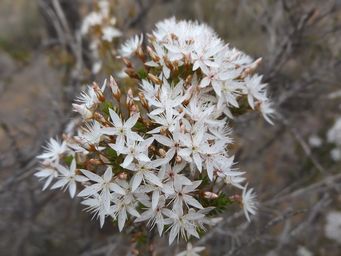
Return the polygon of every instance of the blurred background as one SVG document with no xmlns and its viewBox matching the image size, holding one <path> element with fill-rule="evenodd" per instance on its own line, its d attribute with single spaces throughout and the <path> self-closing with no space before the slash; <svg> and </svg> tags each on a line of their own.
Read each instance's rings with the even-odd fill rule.
<svg viewBox="0 0 341 256">
<path fill-rule="evenodd" d="M 263 73 L 278 114 L 273 127 L 254 114 L 243 115 L 232 123 L 237 147 L 237 159 L 239 168 L 248 173 L 248 179 L 257 192 L 260 203 L 259 212 L 253 222 L 247 224 L 239 209 L 229 209 L 223 214 L 224 220 L 193 244 L 207 246 L 203 255 L 288 255 L 307 256 L 320 255 L 341 256 L 341 128 L 334 125 L 341 116 L 341 0 L 335 0 L 142 0 L 110 0 L 110 10 L 116 18 L 116 26 L 124 35 L 94 51 L 93 38 L 79 34 L 83 20 L 95 7 L 97 1 L 83 0 L 1 0 L 0 5 L 0 255 L 131 255 L 130 237 L 118 233 L 117 229 L 108 223 L 103 228 L 84 211 L 78 200 L 71 200 L 67 194 L 56 191 L 41 191 L 42 186 L 33 175 L 37 166 L 36 157 L 49 137 L 59 135 L 65 130 L 72 117 L 71 103 L 84 84 L 103 80 L 107 75 L 119 73 L 119 64 L 107 48 L 114 49 L 128 37 L 136 33 L 152 31 L 155 22 L 173 16 L 178 18 L 198 20 L 209 24 L 227 42 L 255 58 L 264 57 L 259 73 Z M 174 255 L 183 249 L 183 243 L 169 248 L 166 241 L 157 238 L 154 243 L 156 255 Z"/>
</svg>

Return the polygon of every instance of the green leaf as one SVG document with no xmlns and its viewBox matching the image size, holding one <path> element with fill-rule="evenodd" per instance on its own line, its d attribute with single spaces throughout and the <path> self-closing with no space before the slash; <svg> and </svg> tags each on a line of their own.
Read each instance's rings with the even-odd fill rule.
<svg viewBox="0 0 341 256">
<path fill-rule="evenodd" d="M 114 161 L 116 161 L 117 157 L 117 152 L 113 149 L 111 147 L 107 147 L 105 151 L 105 154 L 109 160 Z"/>
<path fill-rule="evenodd" d="M 140 79 L 144 79 L 147 78 L 148 74 L 145 69 L 140 69 L 137 73 Z"/>
<path fill-rule="evenodd" d="M 70 166 L 73 159 L 74 159 L 72 155 L 69 155 L 64 157 L 64 161 L 66 164 L 66 165 Z"/>
<path fill-rule="evenodd" d="M 203 206 L 206 207 L 216 207 L 208 214 L 211 215 L 216 215 L 223 212 L 226 208 L 227 206 L 232 204 L 233 203 L 224 193 L 220 193 L 216 199 L 204 199 L 203 202 Z"/>
<path fill-rule="evenodd" d="M 114 109 L 114 108 L 111 102 L 107 101 L 104 101 L 101 105 L 101 111 L 104 113 L 108 116 L 109 116 L 109 109 Z"/>
</svg>

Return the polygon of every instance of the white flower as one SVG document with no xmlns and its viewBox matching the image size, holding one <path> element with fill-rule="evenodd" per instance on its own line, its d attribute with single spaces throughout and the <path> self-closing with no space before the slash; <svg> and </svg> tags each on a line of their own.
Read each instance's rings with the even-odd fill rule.
<svg viewBox="0 0 341 256">
<path fill-rule="evenodd" d="M 179 253 L 175 256 L 199 256 L 201 255 L 197 253 L 204 251 L 202 250 L 205 250 L 205 247 L 193 247 L 191 243 L 187 243 L 187 247 L 185 251 Z"/>
<path fill-rule="evenodd" d="M 101 14 L 96 12 L 92 12 L 88 14 L 83 21 L 81 29 L 81 32 L 83 35 L 88 33 L 90 28 L 97 25 L 101 24 L 103 18 Z"/>
<path fill-rule="evenodd" d="M 141 90 L 142 91 L 144 95 L 147 100 L 154 99 L 158 94 L 160 88 L 159 85 L 155 85 L 152 83 L 144 79 L 143 79 L 140 84 Z"/>
<path fill-rule="evenodd" d="M 200 66 L 201 70 L 207 70 L 209 66 L 210 67 L 218 67 L 218 64 L 214 62 L 214 56 L 222 50 L 223 50 L 223 47 L 220 39 L 216 38 L 203 38 L 203 40 L 195 43 L 194 46 L 195 51 L 192 53 L 193 67 L 193 71 L 198 69 Z"/>
<path fill-rule="evenodd" d="M 231 185 L 236 187 L 240 189 L 241 189 L 245 188 L 240 184 L 242 183 L 247 179 L 241 175 L 243 175 L 246 173 L 242 172 L 237 172 L 235 171 L 231 173 L 226 175 L 224 178 L 224 182 L 227 184 L 231 184 Z"/>
<path fill-rule="evenodd" d="M 54 178 L 58 177 L 58 174 L 57 170 L 51 167 L 42 167 L 39 171 L 34 174 L 37 177 L 41 180 L 44 180 L 45 178 L 45 181 L 44 185 L 42 189 L 44 191 L 51 183 Z"/>
<path fill-rule="evenodd" d="M 169 148 L 167 153 L 169 158 L 173 158 L 173 156 L 177 153 L 180 148 L 181 141 L 180 140 L 180 131 L 179 133 L 177 126 L 173 132 L 172 133 L 172 137 L 174 138 L 169 138 L 163 135 L 155 134 L 153 136 L 154 139 L 161 144 L 168 147 Z"/>
<path fill-rule="evenodd" d="M 124 160 L 121 166 L 125 168 L 132 163 L 134 159 L 137 159 L 138 161 L 147 162 L 151 161 L 149 157 L 148 156 L 148 150 L 149 146 L 153 143 L 154 138 L 150 138 L 138 143 L 134 141 L 130 141 L 128 140 L 127 146 L 122 148 L 119 152 L 119 148 L 117 151 L 121 154 L 125 154 L 126 155 Z M 112 147 L 115 149 L 115 146 Z"/>
<path fill-rule="evenodd" d="M 56 165 L 57 169 L 60 174 L 59 179 L 51 188 L 51 189 L 62 188 L 67 187 L 65 188 L 69 190 L 69 193 L 72 199 L 75 195 L 76 191 L 76 181 L 79 182 L 84 182 L 88 180 L 87 178 L 81 175 L 77 175 L 76 172 L 76 161 L 77 160 L 73 159 L 70 166 L 70 170 L 61 165 Z"/>
<path fill-rule="evenodd" d="M 266 84 L 262 84 L 261 82 L 262 76 L 256 75 L 254 75 L 250 77 L 249 76 L 245 78 L 245 93 L 247 94 L 248 102 L 251 108 L 254 109 L 255 107 L 254 99 L 258 100 L 262 102 L 266 100 L 267 98 L 265 94 L 265 88 Z"/>
<path fill-rule="evenodd" d="M 93 114 L 84 104 L 74 104 L 76 103 L 72 104 L 74 111 L 79 113 L 82 117 L 82 118 L 86 120 L 87 119 L 88 119 L 92 118 Z"/>
<path fill-rule="evenodd" d="M 132 178 L 132 191 L 134 192 L 139 186 L 142 182 L 144 179 L 152 184 L 162 187 L 163 186 L 159 177 L 157 177 L 154 173 L 154 169 L 158 166 L 156 166 L 155 162 L 145 162 L 139 161 L 137 164 L 133 163 L 125 168 L 136 173 L 134 175 Z"/>
<path fill-rule="evenodd" d="M 256 195 L 257 194 L 253 193 L 253 188 L 247 190 L 247 185 L 246 185 L 243 190 L 242 197 L 242 202 L 244 213 L 248 221 L 252 221 L 250 219 L 250 214 L 255 215 L 256 213 L 257 206 L 255 205 L 257 204 L 256 199 Z"/>
<path fill-rule="evenodd" d="M 153 61 L 146 62 L 145 65 L 152 67 L 156 67 L 160 66 L 162 69 L 162 73 L 167 80 L 170 76 L 170 70 L 168 66 L 166 64 L 165 60 L 169 60 L 168 52 L 165 48 L 160 45 L 156 43 L 154 43 L 153 46 L 154 49 L 158 58 L 159 59 L 157 63 Z"/>
<path fill-rule="evenodd" d="M 196 22 L 178 21 L 172 18 L 158 23 L 152 34 L 148 34 L 146 48 L 142 47 L 143 36 L 136 35 L 122 45 L 119 52 L 126 65 L 127 76 L 137 79 L 138 88 L 127 89 L 117 84 L 111 76 L 109 82 L 111 93 L 104 93 L 106 81 L 101 89 L 96 84 L 84 90 L 73 105 L 74 110 L 82 115 L 83 119 L 76 126 L 77 134 L 69 133 L 64 146 L 55 141 L 50 142 L 49 149 L 38 157 L 42 159 L 42 168 L 35 175 L 45 181 L 43 189 L 47 188 L 57 174 L 59 179 L 53 187 L 67 187 L 72 197 L 76 191 L 76 181 L 87 181 L 78 196 L 82 197 L 86 210 L 93 212 L 102 227 L 107 216 L 118 222 L 118 230 L 122 230 L 127 222 L 143 222 L 153 229 L 156 225 L 159 234 L 169 233 L 169 244 L 181 236 L 186 240 L 193 236 L 198 238 L 200 232 L 217 223 L 222 218 L 214 218 L 214 199 L 228 194 L 231 185 L 243 190 L 242 196 L 233 196 L 229 198 L 242 204 L 247 220 L 256 212 L 256 195 L 244 185 L 245 180 L 244 173 L 237 170 L 234 166 L 231 131 L 227 122 L 234 118 L 233 113 L 241 115 L 252 109 L 261 112 L 265 120 L 271 123 L 275 113 L 271 102 L 267 96 L 266 85 L 261 82 L 262 77 L 254 72 L 261 60 L 254 60 L 240 51 L 225 44 L 207 25 Z M 104 41 L 110 41 L 121 33 L 114 26 L 116 21 L 111 16 L 108 1 L 102 1 L 97 4 L 96 13 L 83 25 L 88 31 L 93 23 L 97 32 L 91 35 L 94 39 L 91 44 L 95 67 L 99 70 L 104 62 L 99 58 L 102 52 L 98 52 Z M 72 155 L 74 159 L 70 169 L 57 165 L 59 170 L 53 170 L 62 155 Z M 188 244 L 186 251 L 179 254 L 196 256 L 205 249 Z M 142 74 L 130 57 L 138 57 L 145 67 L 148 74 Z M 335 128 L 329 135 L 338 146 L 338 132 Z M 90 170 L 76 170 L 75 159 L 82 166 L 86 166 Z M 115 108 L 108 108 L 109 115 L 105 110 L 107 102 L 116 102 Z M 136 89 L 141 89 L 136 98 Z M 250 106 L 244 107 L 246 100 Z M 129 113 L 128 119 L 123 118 Z"/>
<path fill-rule="evenodd" d="M 102 197 L 103 203 L 106 210 L 109 210 L 110 206 L 110 200 L 111 194 L 110 196 L 111 191 L 123 195 L 125 194 L 125 192 L 118 184 L 113 182 L 112 179 L 113 175 L 111 167 L 107 167 L 106 171 L 105 172 L 102 177 L 98 175 L 87 170 L 81 170 L 82 173 L 91 181 L 95 182 L 96 183 L 89 186 L 88 186 L 81 191 L 78 195 L 80 197 L 85 197 L 94 195 L 100 192 L 100 196 Z"/>
<path fill-rule="evenodd" d="M 219 92 L 221 97 L 219 97 L 218 104 L 218 108 L 226 104 L 228 107 L 231 106 L 238 108 L 239 108 L 239 105 L 237 101 L 237 97 L 242 94 L 241 93 L 243 88 L 243 84 L 239 82 L 232 80 L 227 80 L 229 81 L 224 81 L 221 85 L 220 89 L 219 87 L 220 92 Z"/>
<path fill-rule="evenodd" d="M 339 146 L 341 146 L 341 118 L 338 118 L 335 122 L 331 129 L 327 132 L 327 140 L 329 143 L 333 143 Z"/>
<path fill-rule="evenodd" d="M 265 120 L 269 123 L 273 125 L 274 124 L 272 120 L 271 119 L 275 114 L 276 113 L 274 109 L 272 107 L 272 103 L 271 103 L 267 100 L 260 102 L 260 110 Z"/>
<path fill-rule="evenodd" d="M 322 139 L 317 135 L 313 135 L 309 137 L 308 142 L 310 145 L 311 146 L 316 148 L 320 147 L 323 143 Z"/>
<path fill-rule="evenodd" d="M 211 116 L 215 108 L 215 106 L 207 103 L 203 101 L 203 98 L 200 98 L 196 96 L 195 96 L 191 98 L 191 100 L 185 109 L 185 113 L 190 116 L 191 119 L 197 122 L 211 123 L 214 122 L 216 118 L 215 117 L 213 122 L 213 117 Z"/>
<path fill-rule="evenodd" d="M 187 95 L 183 95 L 183 81 L 181 81 L 172 89 L 167 80 L 164 79 L 163 82 L 158 98 L 155 97 L 151 98 L 147 98 L 148 102 L 150 105 L 155 107 L 155 109 L 148 114 L 151 115 L 157 115 L 163 113 L 167 110 L 171 110 L 176 113 L 177 113 L 176 108 L 180 106 L 182 102 L 186 99 Z"/>
<path fill-rule="evenodd" d="M 341 212 L 339 211 L 332 211 L 328 213 L 326 217 L 326 224 L 324 228 L 325 234 L 328 239 L 331 239 L 335 241 L 340 244 L 341 244 Z"/>
<path fill-rule="evenodd" d="M 209 147 L 207 145 L 206 148 L 206 154 L 204 157 L 204 163 L 206 168 L 207 174 L 210 180 L 213 181 L 213 178 L 215 171 L 217 176 L 221 176 L 228 175 L 232 169 L 233 161 L 234 158 L 232 157 L 229 158 L 223 155 L 225 152 L 224 153 L 224 148 L 220 148 L 219 142 Z M 224 145 L 224 143 L 223 143 L 220 145 Z"/>
<path fill-rule="evenodd" d="M 61 142 L 57 139 L 50 138 L 50 139 L 45 149 L 44 153 L 41 154 L 36 157 L 39 159 L 47 160 L 49 161 L 58 163 L 59 161 L 60 156 L 67 152 L 68 150 L 66 142 L 64 141 Z"/>
<path fill-rule="evenodd" d="M 201 81 L 200 83 L 200 87 L 203 88 L 204 88 L 210 85 L 211 83 L 212 87 L 219 89 L 218 88 L 221 86 L 222 80 L 220 77 L 220 70 L 219 70 L 216 68 L 208 68 L 204 70 L 203 71 L 205 76 L 204 77 Z M 218 89 L 217 91 L 219 91 Z"/>
<path fill-rule="evenodd" d="M 164 182 L 171 183 L 171 184 L 173 188 L 175 187 L 180 188 L 185 185 L 191 185 L 193 184 L 191 180 L 186 177 L 185 175 L 180 173 L 186 166 L 186 162 L 183 161 L 182 163 L 171 166 L 169 163 L 161 166 L 159 174 L 164 180 Z M 173 190 L 171 194 L 175 192 Z"/>
<path fill-rule="evenodd" d="M 101 125 L 96 121 L 93 121 L 93 122 L 86 124 L 85 131 L 79 137 L 85 144 L 96 145 L 101 141 L 101 137 L 103 136 L 102 131 Z"/>
<path fill-rule="evenodd" d="M 119 30 L 111 26 L 107 26 L 102 29 L 102 39 L 109 42 L 112 42 L 113 38 L 120 37 L 122 34 Z"/>
<path fill-rule="evenodd" d="M 114 127 L 106 127 L 102 129 L 103 134 L 112 135 L 117 135 L 116 139 L 115 148 L 119 153 L 123 149 L 126 139 L 128 139 L 132 141 L 138 140 L 139 141 L 143 141 L 143 138 L 136 133 L 131 130 L 135 125 L 138 120 L 139 116 L 139 112 L 132 115 L 129 119 L 124 122 L 121 119 L 117 114 L 116 112 L 109 108 L 109 111 L 112 122 Z"/>
<path fill-rule="evenodd" d="M 180 135 L 180 139 L 185 147 L 186 148 L 181 148 L 178 153 L 181 157 L 183 157 L 186 161 L 191 162 L 193 161 L 200 173 L 202 170 L 202 162 L 203 160 L 201 155 L 204 154 L 209 153 L 208 149 L 209 149 L 208 145 L 207 145 L 204 137 L 205 133 L 205 129 L 203 125 L 198 124 L 197 126 L 194 126 L 195 134 L 191 136 L 190 134 L 182 134 Z"/>
<path fill-rule="evenodd" d="M 164 209 L 163 212 L 168 218 L 166 221 L 167 225 L 169 222 L 170 226 L 169 228 L 170 232 L 169 239 L 169 245 L 170 243 L 171 245 L 175 238 L 179 238 L 180 234 L 183 238 L 187 240 L 188 239 L 192 236 L 199 238 L 199 235 L 197 231 L 197 226 L 195 222 L 205 217 L 204 216 L 203 214 L 197 213 L 192 211 L 187 214 L 183 214 L 182 212 L 175 212 L 168 209 Z"/>
<path fill-rule="evenodd" d="M 125 57 L 129 57 L 137 51 L 142 44 L 143 40 L 143 35 L 141 34 L 140 36 L 136 35 L 133 37 L 129 39 L 123 44 L 122 44 L 120 49 L 119 52 L 121 56 Z"/>
<path fill-rule="evenodd" d="M 145 206 L 149 207 L 141 214 L 141 216 L 136 219 L 135 222 L 142 222 L 148 220 L 148 225 L 150 225 L 152 230 L 156 224 L 160 236 L 162 235 L 165 224 L 165 222 L 164 217 L 162 213 L 163 209 L 165 209 L 165 201 L 166 201 L 164 196 L 161 196 L 155 208 L 154 209 L 150 203 L 149 203 Z"/>
<path fill-rule="evenodd" d="M 176 185 L 174 188 L 175 190 L 175 194 L 170 196 L 170 197 L 173 201 L 173 210 L 177 212 L 181 212 L 183 208 L 183 202 L 189 209 L 189 206 L 192 206 L 198 209 L 203 209 L 203 207 L 193 196 L 189 195 L 190 193 L 194 192 L 201 183 L 202 181 L 200 180 L 192 182 L 192 185 L 188 185 L 180 186 Z"/>
<path fill-rule="evenodd" d="M 330 153 L 330 157 L 335 161 L 340 161 L 341 159 L 341 149 L 337 148 L 335 148 L 331 150 Z"/>
<path fill-rule="evenodd" d="M 138 196 L 142 196 L 143 198 L 144 193 L 137 193 L 139 192 L 134 193 L 132 190 L 131 183 L 131 181 L 129 185 L 127 182 L 123 181 L 118 184 L 124 189 L 125 194 L 123 195 L 114 195 L 111 200 L 114 204 L 110 207 L 110 215 L 114 217 L 113 218 L 118 220 L 118 226 L 120 231 L 122 230 L 128 217 L 127 213 L 128 213 L 133 216 L 138 218 L 140 215 L 136 208 L 138 204 L 138 200 L 139 200 Z"/>
<path fill-rule="evenodd" d="M 84 210 L 94 213 L 94 214 L 95 217 L 99 218 L 100 222 L 100 226 L 103 227 L 106 215 L 109 213 L 105 207 L 103 200 L 103 197 L 98 194 L 95 194 L 91 197 L 86 199 L 81 202 L 81 204 L 85 205 L 88 207 Z"/>
<path fill-rule="evenodd" d="M 82 91 L 80 95 L 76 98 L 76 102 L 77 102 L 83 105 L 88 109 L 90 109 L 94 107 L 94 105 L 99 104 L 100 102 L 98 99 L 98 98 L 95 91 L 92 86 L 89 86 L 88 85 L 87 90 Z"/>
<path fill-rule="evenodd" d="M 176 115 L 176 112 L 172 109 L 166 109 L 165 113 L 163 113 L 159 115 L 150 115 L 150 118 L 155 122 L 153 123 L 159 124 L 159 126 L 152 130 L 147 132 L 150 134 L 161 133 L 159 132 L 163 129 L 172 132 L 175 130 L 178 125 L 179 120 L 183 117 L 183 113 L 179 115 Z"/>
</svg>

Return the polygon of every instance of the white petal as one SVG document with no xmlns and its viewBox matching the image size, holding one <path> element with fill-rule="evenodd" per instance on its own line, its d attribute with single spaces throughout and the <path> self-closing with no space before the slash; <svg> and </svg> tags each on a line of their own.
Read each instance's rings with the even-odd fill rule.
<svg viewBox="0 0 341 256">
<path fill-rule="evenodd" d="M 118 132 L 117 128 L 111 127 L 105 127 L 101 129 L 101 131 L 103 134 L 110 135 L 116 135 Z"/>
<path fill-rule="evenodd" d="M 130 140 L 137 141 L 143 141 L 143 138 L 135 132 L 129 131 L 127 131 L 127 136 Z"/>
<path fill-rule="evenodd" d="M 160 196 L 159 191 L 153 191 L 152 196 L 152 209 L 155 210 L 158 204 Z"/>
<path fill-rule="evenodd" d="M 51 188 L 51 190 L 54 189 L 58 188 L 63 187 L 68 183 L 68 180 L 66 179 L 61 179 L 57 181 Z"/>
<path fill-rule="evenodd" d="M 53 179 L 53 176 L 52 176 L 48 177 L 48 178 L 45 182 L 44 187 L 43 185 L 42 191 L 44 191 L 51 183 Z"/>
<path fill-rule="evenodd" d="M 193 159 L 200 173 L 202 170 L 202 160 L 199 154 L 200 153 L 194 153 L 193 155 Z"/>
<path fill-rule="evenodd" d="M 116 128 L 117 127 L 122 127 L 123 125 L 121 118 L 119 117 L 117 113 L 110 108 L 109 109 L 109 113 L 112 121 Z"/>
<path fill-rule="evenodd" d="M 138 154 L 136 158 L 140 161 L 145 162 L 150 162 L 151 161 L 149 157 L 142 153 L 141 153 L 139 154 Z"/>
<path fill-rule="evenodd" d="M 169 237 L 169 245 L 171 245 L 175 238 L 178 236 L 179 232 L 179 227 L 178 225 L 174 225 L 171 229 Z"/>
<path fill-rule="evenodd" d="M 109 189 L 103 189 L 102 193 L 101 194 L 102 199 L 104 207 L 106 211 L 109 211 L 110 207 L 110 193 Z"/>
<path fill-rule="evenodd" d="M 89 180 L 87 177 L 80 175 L 76 175 L 75 178 L 76 181 L 79 182 L 85 182 Z"/>
<path fill-rule="evenodd" d="M 172 140 L 165 136 L 159 135 L 154 135 L 153 137 L 160 143 L 166 146 L 171 147 L 173 146 L 174 142 Z"/>
<path fill-rule="evenodd" d="M 112 178 L 113 174 L 112 173 L 112 168 L 109 166 L 106 170 L 103 176 L 103 180 L 107 182 L 110 182 Z"/>
<path fill-rule="evenodd" d="M 140 116 L 140 114 L 138 113 L 133 114 L 126 122 L 125 121 L 124 127 L 130 129 L 135 125 Z"/>
<path fill-rule="evenodd" d="M 125 195 L 126 194 L 125 190 L 118 185 L 119 184 L 114 183 L 110 183 L 109 186 L 110 190 L 116 193 L 121 195 Z"/>
<path fill-rule="evenodd" d="M 122 164 L 120 165 L 124 168 L 125 168 L 129 165 L 131 164 L 134 159 L 135 158 L 131 155 L 127 155 L 124 160 Z"/>
<path fill-rule="evenodd" d="M 73 159 L 70 166 L 70 172 L 74 174 L 75 173 L 76 165 L 76 161 L 77 160 Z"/>
<path fill-rule="evenodd" d="M 136 173 L 132 178 L 132 192 L 133 192 L 138 188 L 142 181 L 143 177 L 144 176 L 140 173 Z"/>
<path fill-rule="evenodd" d="M 81 172 L 87 177 L 91 180 L 100 183 L 98 182 L 102 182 L 104 180 L 101 177 L 96 174 L 93 173 L 87 170 L 81 169 Z"/>
<path fill-rule="evenodd" d="M 185 202 L 189 205 L 190 205 L 199 209 L 203 209 L 203 207 L 196 199 L 191 196 L 187 195 L 184 195 L 183 197 Z"/>
<path fill-rule="evenodd" d="M 164 225 L 163 221 L 158 222 L 155 224 L 157 224 L 157 228 L 160 236 L 161 237 L 163 232 L 164 226 Z"/>
<path fill-rule="evenodd" d="M 69 193 L 71 198 L 73 198 L 75 196 L 76 190 L 76 185 L 75 181 L 71 181 L 69 185 Z"/>
<path fill-rule="evenodd" d="M 127 210 L 131 215 L 136 217 L 140 217 L 140 215 L 136 209 L 132 207 L 129 207 L 128 205 Z"/>
<path fill-rule="evenodd" d="M 162 187 L 163 185 L 160 180 L 156 175 L 151 172 L 147 172 L 145 173 L 144 174 L 145 178 L 153 184 L 158 185 L 156 186 Z"/>
<path fill-rule="evenodd" d="M 104 224 L 105 220 L 105 215 L 106 214 L 102 213 L 100 215 L 99 213 L 100 225 L 101 229 L 102 228 Z"/>
<path fill-rule="evenodd" d="M 120 210 L 120 211 L 118 215 L 118 223 L 119 231 L 122 231 L 123 227 L 124 227 L 127 216 L 126 211 L 127 210 L 124 209 Z"/>
<path fill-rule="evenodd" d="M 78 197 L 84 197 L 96 194 L 97 192 L 101 190 L 101 184 L 94 184 L 92 185 L 87 187 L 82 190 L 78 195 Z"/>
<path fill-rule="evenodd" d="M 207 77 L 205 77 L 205 78 L 201 80 L 200 85 L 201 88 L 207 87 L 210 83 L 210 79 Z"/>
</svg>

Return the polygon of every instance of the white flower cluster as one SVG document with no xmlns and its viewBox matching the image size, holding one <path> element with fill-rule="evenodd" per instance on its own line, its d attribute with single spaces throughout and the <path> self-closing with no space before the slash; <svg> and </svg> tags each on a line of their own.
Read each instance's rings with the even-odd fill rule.
<svg viewBox="0 0 341 256">
<path fill-rule="evenodd" d="M 205 247 L 193 247 L 191 243 L 187 243 L 186 250 L 181 252 L 176 255 L 177 256 L 200 256 L 200 254 L 199 253 L 205 250 Z"/>
<path fill-rule="evenodd" d="M 341 118 L 338 118 L 335 122 L 334 124 L 327 133 L 327 140 L 330 144 L 331 143 L 335 144 L 336 147 L 335 148 L 331 150 L 330 154 L 332 159 L 335 161 L 340 161 L 341 159 Z"/>
<path fill-rule="evenodd" d="M 184 21 L 177 22 L 173 17 L 157 24 L 156 28 L 148 38 L 147 47 L 142 46 L 143 36 L 137 36 L 127 41 L 121 48 L 121 57 L 126 65 L 126 73 L 137 82 L 138 88 L 129 89 L 118 85 L 112 77 L 100 88 L 96 83 L 81 94 L 73 106 L 75 111 L 82 115 L 84 126 L 80 129 L 77 136 L 69 136 L 62 142 L 51 139 L 45 153 L 39 156 L 42 161 L 42 167 L 35 175 L 46 180 L 44 189 L 50 185 L 53 179 L 57 179 L 52 188 L 68 188 L 72 198 L 76 192 L 76 183 L 84 188 L 77 195 L 83 198 L 82 203 L 99 218 L 102 226 L 106 217 L 111 217 L 117 221 L 120 232 L 128 221 L 138 226 L 140 222 L 146 222 L 152 229 L 156 226 L 160 236 L 165 232 L 169 233 L 169 244 L 181 236 L 185 239 L 196 237 L 209 226 L 215 224 L 218 219 L 213 217 L 231 203 L 239 203 L 243 208 L 247 219 L 256 212 L 255 193 L 244 184 L 245 180 L 244 173 L 236 169 L 229 148 L 232 144 L 231 129 L 227 124 L 234 116 L 243 114 L 251 110 L 259 110 L 267 121 L 271 122 L 271 116 L 274 112 L 266 92 L 266 85 L 261 82 L 261 76 L 253 73 L 260 62 L 227 45 L 206 25 Z M 136 57 L 143 62 L 140 69 L 134 67 L 128 57 Z M 231 186 L 241 190 L 240 194 L 227 195 Z"/>
<path fill-rule="evenodd" d="M 96 58 L 93 68 L 93 73 L 97 73 L 101 69 L 102 63 L 100 60 L 100 52 L 102 48 L 106 48 L 106 45 L 112 43 L 114 39 L 121 36 L 122 34 L 120 30 L 116 28 L 116 18 L 112 15 L 110 7 L 108 0 L 101 0 L 96 3 L 96 9 L 88 14 L 83 20 L 81 27 L 81 34 L 90 38 L 90 47 L 92 51 L 92 55 Z"/>
</svg>

